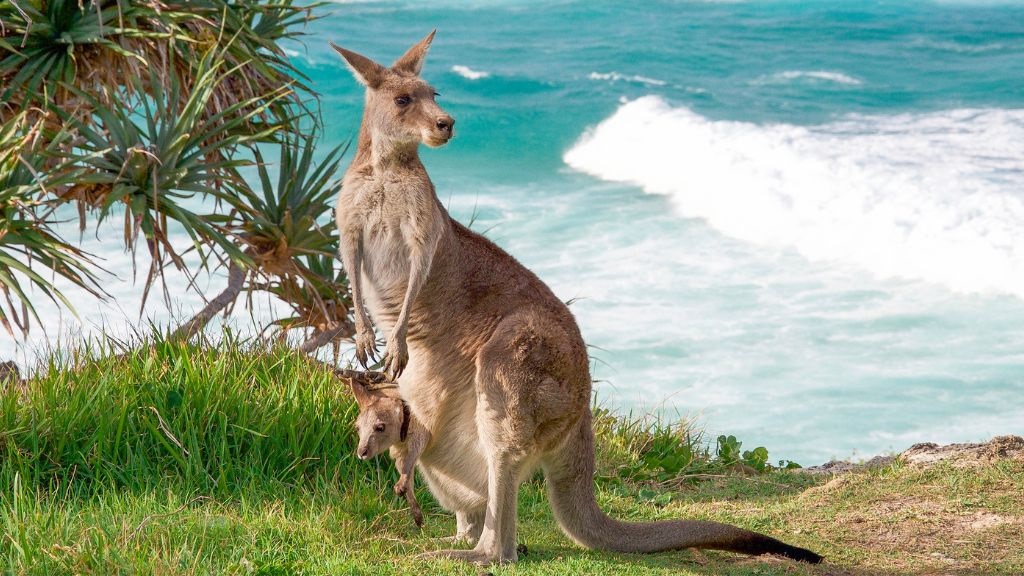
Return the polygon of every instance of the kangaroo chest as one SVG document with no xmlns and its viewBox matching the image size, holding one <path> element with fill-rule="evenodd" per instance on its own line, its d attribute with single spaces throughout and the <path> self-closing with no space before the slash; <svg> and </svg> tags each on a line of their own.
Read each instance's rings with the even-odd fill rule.
<svg viewBox="0 0 1024 576">
<path fill-rule="evenodd" d="M 432 222 L 440 216 L 433 198 L 433 190 L 428 181 L 403 175 L 382 174 L 377 176 L 348 179 L 343 188 L 338 220 L 342 242 L 362 242 L 362 258 L 361 275 L 368 308 L 377 321 L 387 323 L 386 317 L 396 312 L 401 305 L 409 282 L 410 264 L 414 249 L 426 245 L 434 227 Z"/>
</svg>

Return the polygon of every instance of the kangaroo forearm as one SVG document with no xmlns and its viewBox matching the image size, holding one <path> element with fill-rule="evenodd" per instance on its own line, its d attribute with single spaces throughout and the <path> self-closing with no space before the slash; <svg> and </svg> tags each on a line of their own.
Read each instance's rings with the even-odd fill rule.
<svg viewBox="0 0 1024 576">
<path fill-rule="evenodd" d="M 412 477 L 417 462 L 430 438 L 430 433 L 424 428 L 418 425 L 414 425 L 406 443 L 406 451 L 402 458 L 402 462 L 398 466 L 401 473 L 408 474 Z"/>
<path fill-rule="evenodd" d="M 413 465 L 418 461 L 420 456 L 431 439 L 431 434 L 427 429 L 416 420 L 413 420 L 412 433 L 410 438 L 407 443 L 408 445 L 408 458 L 412 461 Z"/>
<path fill-rule="evenodd" d="M 429 274 L 433 250 L 419 254 L 413 254 L 410 260 L 409 277 L 403 302 L 395 324 L 395 328 L 403 337 L 407 332 L 409 319 L 413 303 L 418 295 Z"/>
<path fill-rule="evenodd" d="M 342 261 L 349 278 L 357 327 L 361 327 L 369 324 L 362 292 L 362 270 L 363 252 L 362 241 L 357 240 L 344 243 L 341 252 Z"/>
<path fill-rule="evenodd" d="M 403 454 L 395 459 L 396 468 L 398 469 L 401 478 L 411 478 L 415 467 L 416 460 L 409 454 Z"/>
</svg>

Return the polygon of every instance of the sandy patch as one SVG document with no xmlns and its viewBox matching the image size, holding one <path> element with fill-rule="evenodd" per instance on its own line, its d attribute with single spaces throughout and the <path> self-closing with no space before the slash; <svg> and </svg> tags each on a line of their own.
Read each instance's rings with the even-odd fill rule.
<svg viewBox="0 0 1024 576">
<path fill-rule="evenodd" d="M 942 446 L 932 443 L 916 444 L 901 454 L 900 458 L 908 464 L 925 466 L 939 462 L 946 461 L 956 467 L 971 467 L 990 463 L 997 460 L 1010 459 L 1024 462 L 1024 437 L 1008 435 L 995 437 L 987 443 L 971 444 L 954 444 Z"/>
</svg>

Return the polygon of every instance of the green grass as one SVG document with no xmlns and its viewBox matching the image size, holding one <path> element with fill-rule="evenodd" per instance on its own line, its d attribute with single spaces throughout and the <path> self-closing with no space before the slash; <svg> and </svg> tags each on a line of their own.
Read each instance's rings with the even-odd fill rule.
<svg viewBox="0 0 1024 576">
<path fill-rule="evenodd" d="M 421 562 L 414 555 L 443 545 L 433 539 L 454 534 L 454 520 L 419 489 L 427 526 L 418 531 L 391 487 L 397 476 L 389 459 L 362 462 L 353 456 L 355 407 L 345 388 L 328 371 L 289 351 L 242 344 L 229 338 L 217 346 L 158 343 L 125 351 L 108 343 L 51 360 L 32 381 L 0 387 L 0 573 L 57 574 L 479 574 L 481 569 L 448 562 Z M 974 469 L 891 467 L 832 480 L 781 469 L 752 474 L 735 445 L 708 447 L 689 428 L 647 418 L 618 417 L 602 410 L 595 422 L 598 440 L 598 499 L 605 510 L 621 519 L 702 518 L 739 524 L 824 553 L 831 563 L 815 568 L 778 560 L 686 551 L 640 556 L 580 550 L 561 534 L 550 513 L 539 477 L 527 482 L 521 491 L 519 540 L 530 549 L 517 565 L 488 569 L 495 574 L 864 574 L 1024 574 L 1024 509 L 1024 463 L 1005 461 Z"/>
</svg>

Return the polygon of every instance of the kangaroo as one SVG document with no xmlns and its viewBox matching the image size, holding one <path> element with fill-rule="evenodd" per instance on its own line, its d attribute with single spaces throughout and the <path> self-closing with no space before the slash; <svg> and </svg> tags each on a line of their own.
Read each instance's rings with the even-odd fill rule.
<svg viewBox="0 0 1024 576">
<path fill-rule="evenodd" d="M 332 43 L 357 80 L 366 87 L 365 108 L 354 158 L 343 179 L 336 212 L 342 261 L 350 279 L 356 324 L 356 357 L 362 365 L 378 356 L 368 310 L 387 339 L 382 361 L 386 375 L 395 379 L 412 414 L 433 436 L 419 457 L 420 472 L 440 505 L 456 514 L 456 538 L 476 545 L 471 549 L 438 550 L 424 555 L 486 564 L 516 562 L 517 489 L 538 467 L 543 470 L 554 515 L 566 535 L 584 547 L 623 552 L 651 552 L 695 547 L 726 550 L 754 555 L 771 553 L 809 562 L 820 562 L 821 556 L 761 534 L 716 522 L 681 520 L 631 523 L 611 519 L 598 508 L 593 491 L 594 461 L 589 362 L 582 336 L 570 311 L 539 278 L 495 244 L 451 218 L 439 200 L 417 152 L 420 143 L 437 148 L 452 139 L 455 121 L 436 104 L 437 91 L 419 77 L 434 32 L 412 47 L 389 68 Z"/>
<path fill-rule="evenodd" d="M 401 476 L 394 486 L 395 493 L 405 497 L 416 525 L 423 526 L 422 512 L 414 493 L 415 466 L 421 453 L 430 440 L 430 433 L 411 414 L 408 406 L 401 398 L 395 388 L 371 389 L 352 378 L 351 388 L 360 411 L 356 423 L 359 440 L 356 455 L 363 460 L 375 457 L 387 448 Z"/>
</svg>

